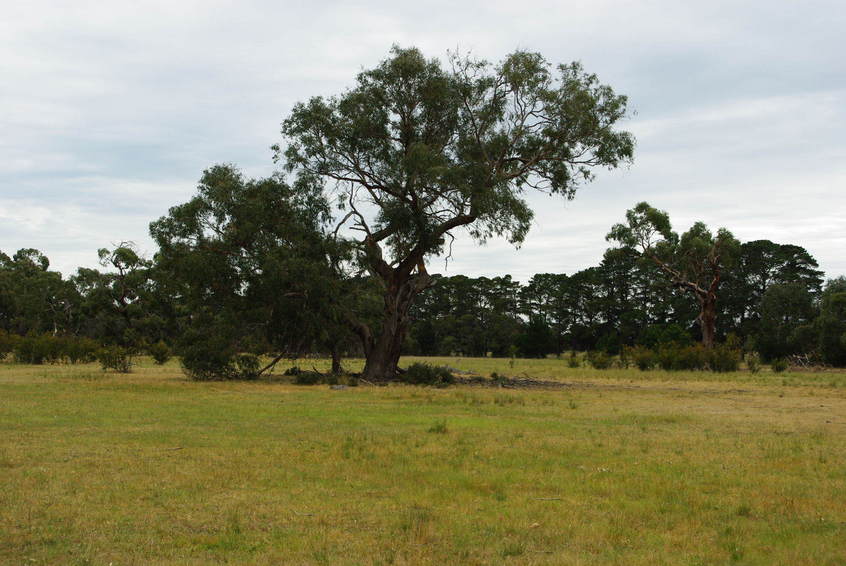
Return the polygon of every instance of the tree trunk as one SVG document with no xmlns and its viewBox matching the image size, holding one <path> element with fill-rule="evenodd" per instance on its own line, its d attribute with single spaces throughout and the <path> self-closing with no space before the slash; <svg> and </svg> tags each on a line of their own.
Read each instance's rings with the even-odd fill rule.
<svg viewBox="0 0 846 566">
<path fill-rule="evenodd" d="M 425 273 L 409 274 L 403 275 L 394 271 L 393 277 L 387 283 L 384 296 L 384 306 L 381 329 L 378 335 L 365 345 L 366 361 L 363 373 L 363 378 L 375 380 L 391 379 L 397 375 L 399 360 L 408 325 L 408 313 L 415 297 L 423 290 L 431 285 L 431 277 Z"/>
<path fill-rule="evenodd" d="M 702 335 L 702 344 L 707 348 L 711 348 L 715 345 L 716 323 L 716 296 L 710 292 L 708 295 L 700 299 L 700 312 L 699 319 Z"/>
<path fill-rule="evenodd" d="M 334 375 L 338 375 L 342 373 L 341 360 L 340 352 L 337 345 L 333 345 L 331 351 L 332 364 L 331 367 L 331 373 Z"/>
</svg>

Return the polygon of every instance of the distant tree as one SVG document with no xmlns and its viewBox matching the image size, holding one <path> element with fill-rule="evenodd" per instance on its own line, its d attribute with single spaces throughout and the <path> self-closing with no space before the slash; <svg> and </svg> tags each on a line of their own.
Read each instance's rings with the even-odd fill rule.
<svg viewBox="0 0 846 566">
<path fill-rule="evenodd" d="M 760 325 L 754 340 L 757 349 L 763 359 L 769 361 L 802 352 L 815 344 L 804 343 L 803 336 L 808 334 L 800 331 L 804 326 L 809 328 L 816 315 L 813 295 L 809 291 L 807 287 L 799 283 L 779 283 L 769 285 L 760 302 Z"/>
<path fill-rule="evenodd" d="M 773 285 L 794 284 L 803 287 L 807 293 L 813 297 L 817 297 L 822 287 L 823 275 L 812 255 L 801 246 L 790 244 L 779 244 L 764 239 L 742 243 L 735 265 L 725 273 L 721 298 L 721 315 L 727 319 L 725 323 L 734 323 L 734 332 L 747 335 L 757 334 L 762 315 L 761 310 L 762 300 L 768 289 Z"/>
<path fill-rule="evenodd" d="M 544 358 L 556 348 L 555 338 L 550 327 L 542 317 L 533 315 L 516 338 L 515 343 L 519 353 L 522 357 L 535 358 Z"/>
<path fill-rule="evenodd" d="M 655 209 L 643 201 L 626 213 L 627 223 L 613 226 L 607 237 L 625 248 L 636 250 L 645 258 L 654 263 L 671 281 L 675 287 L 693 294 L 701 308 L 697 319 L 701 328 L 703 345 L 710 348 L 715 344 L 718 289 L 724 272 L 736 259 L 740 244 L 728 230 L 720 228 L 715 236 L 703 223 L 698 222 L 680 236 L 672 231 L 669 217 L 666 212 Z"/>
<path fill-rule="evenodd" d="M 363 323 L 356 326 L 366 355 L 364 375 L 370 378 L 393 377 L 409 322 L 408 313 L 415 297 L 433 284 L 425 266 L 430 257 L 448 253 L 456 231 L 463 228 L 478 242 L 499 235 L 518 245 L 525 239 L 533 214 L 522 195 L 528 188 L 572 198 L 580 183 L 591 180 L 596 167 L 613 168 L 632 159 L 633 136 L 614 127 L 626 114 L 626 97 L 619 96 L 576 63 L 553 68 L 538 53 L 514 52 L 497 65 L 454 55 L 446 69 L 438 60 L 428 60 L 416 49 L 394 48 L 386 61 L 358 75 L 356 86 L 333 98 L 317 97 L 296 106 L 281 128 L 288 147 L 275 150 L 290 171 L 297 170 L 302 178 L 331 181 L 344 214 L 340 222 L 361 233 L 357 246 L 359 260 L 381 283 L 384 295 L 383 313 L 378 328 Z"/>
<path fill-rule="evenodd" d="M 72 330 L 79 298 L 74 289 L 62 276 L 59 272 L 49 270 L 50 263 L 47 257 L 37 249 L 25 248 L 17 251 L 11 258 L 5 254 L 0 253 L 0 328 L 19 334 L 48 332 L 52 334 L 68 333 Z"/>
<path fill-rule="evenodd" d="M 566 333 L 568 332 L 573 315 L 571 306 L 567 301 L 567 291 L 569 280 L 567 274 L 540 273 L 533 276 L 525 287 L 520 290 L 521 312 L 528 318 L 539 317 L 548 325 L 552 334 L 554 346 L 552 351 L 558 355 L 566 348 Z"/>
<path fill-rule="evenodd" d="M 823 292 L 820 307 L 820 314 L 816 322 L 819 339 L 819 349 L 824 362 L 837 366 L 846 366 L 846 277 L 839 278 L 828 281 Z"/>
</svg>

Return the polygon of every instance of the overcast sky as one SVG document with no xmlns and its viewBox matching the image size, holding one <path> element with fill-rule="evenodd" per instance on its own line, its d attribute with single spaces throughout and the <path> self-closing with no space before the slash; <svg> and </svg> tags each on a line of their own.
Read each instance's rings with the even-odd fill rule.
<svg viewBox="0 0 846 566">
<path fill-rule="evenodd" d="M 88 2 L 8 2 L 0 23 L 0 250 L 10 254 L 22 246 L 42 249 L 54 267 L 69 275 L 80 265 L 96 266 L 96 249 L 123 240 L 135 240 L 148 255 L 155 251 L 146 229 L 149 223 L 192 195 L 202 170 L 217 162 L 236 162 L 249 176 L 265 176 L 273 170 L 269 146 L 280 140 L 279 124 L 295 102 L 319 94 L 331 95 L 352 84 L 356 73 L 385 58 L 391 45 L 418 46 L 430 57 L 458 48 L 495 61 L 516 48 L 538 51 L 553 63 L 577 60 L 629 99 L 634 115 L 624 124 L 638 139 L 634 164 L 626 170 L 602 172 L 570 202 L 539 195 L 531 199 L 536 211 L 535 225 L 521 250 L 498 241 L 479 248 L 467 241 L 457 244 L 447 273 L 491 276 L 509 273 L 524 281 L 536 272 L 572 272 L 598 263 L 607 246 L 604 235 L 635 203 L 644 200 L 668 212 L 677 231 L 700 219 L 713 228 L 728 227 L 740 240 L 765 239 L 805 246 L 829 276 L 846 274 L 846 11 L 843 0 L 791 2 L 766 1 L 506 2 L 261 2 Z M 444 269 L 438 260 L 429 271 Z"/>
</svg>

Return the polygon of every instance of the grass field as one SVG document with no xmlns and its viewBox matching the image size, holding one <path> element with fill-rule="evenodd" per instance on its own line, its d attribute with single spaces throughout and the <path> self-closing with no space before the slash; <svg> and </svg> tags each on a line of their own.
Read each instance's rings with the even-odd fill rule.
<svg viewBox="0 0 846 566">
<path fill-rule="evenodd" d="M 551 390 L 511 390 L 462 386 L 440 389 L 399 386 L 331 389 L 281 383 L 195 383 L 184 380 L 176 362 L 159 368 L 145 361 L 131 375 L 105 374 L 96 366 L 24 366 L 0 362 L 0 564 L 183 565 L 217 564 L 733 564 L 846 565 L 846 376 L 843 372 L 726 374 L 570 369 L 563 360 L 445 359 L 435 360 L 460 369 L 563 381 L 572 386 Z M 299 365 L 325 367 L 323 361 L 304 360 Z"/>
</svg>

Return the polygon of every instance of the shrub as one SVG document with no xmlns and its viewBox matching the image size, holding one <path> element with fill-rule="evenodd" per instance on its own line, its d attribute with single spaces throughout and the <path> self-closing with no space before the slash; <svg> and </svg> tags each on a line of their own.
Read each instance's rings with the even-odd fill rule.
<svg viewBox="0 0 846 566">
<path fill-rule="evenodd" d="M 16 339 L 14 351 L 15 357 L 18 362 L 30 364 L 42 364 L 46 362 L 54 363 L 61 360 L 62 356 L 62 347 L 59 339 L 48 334 L 36 335 L 38 334 L 30 334 Z"/>
<path fill-rule="evenodd" d="M 429 385 L 439 387 L 444 387 L 455 382 L 455 378 L 451 371 L 447 368 L 442 366 L 436 366 L 425 363 L 414 363 L 408 367 L 404 373 L 400 376 L 400 381 L 410 384 L 419 385 Z"/>
<path fill-rule="evenodd" d="M 0 361 L 15 350 L 16 342 L 18 340 L 18 336 L 13 334 L 8 333 L 0 328 Z"/>
<path fill-rule="evenodd" d="M 568 367 L 573 368 L 577 368 L 581 367 L 581 363 L 577 356 L 574 350 L 570 352 L 568 359 Z"/>
<path fill-rule="evenodd" d="M 237 353 L 229 337 L 210 332 L 201 333 L 194 331 L 190 331 L 184 335 L 180 346 L 181 360 L 184 372 L 192 379 L 202 381 L 225 380 L 253 380 L 259 377 L 260 360 L 257 355 L 246 353 Z"/>
<path fill-rule="evenodd" d="M 760 372 L 760 356 L 756 353 L 751 353 L 747 355 L 746 363 L 749 371 L 754 374 Z"/>
<path fill-rule="evenodd" d="M 588 361 L 593 368 L 602 370 L 610 368 L 614 359 L 603 351 L 594 351 L 588 353 Z"/>
<path fill-rule="evenodd" d="M 721 344 L 715 346 L 708 351 L 708 363 L 711 371 L 718 372 L 728 372 L 737 371 L 740 363 L 741 356 L 740 349 L 732 348 L 730 344 Z"/>
<path fill-rule="evenodd" d="M 677 348 L 675 352 L 675 369 L 682 370 L 703 370 L 707 368 L 709 363 L 709 352 L 700 344 L 681 347 Z"/>
<path fill-rule="evenodd" d="M 172 356 L 172 352 L 169 346 L 161 340 L 148 346 L 148 352 L 151 356 L 156 364 L 161 365 L 165 364 Z"/>
<path fill-rule="evenodd" d="M 316 371 L 301 370 L 298 366 L 293 366 L 285 371 L 282 375 L 289 376 L 293 376 L 293 383 L 299 385 L 314 385 L 324 383 L 324 375 Z"/>
<path fill-rule="evenodd" d="M 661 369 L 668 371 L 672 371 L 677 369 L 678 347 L 674 345 L 663 345 L 659 347 L 656 353 L 656 362 Z"/>
<path fill-rule="evenodd" d="M 63 353 L 67 360 L 72 364 L 81 363 L 89 363 L 96 360 L 98 350 L 100 347 L 98 343 L 90 338 L 66 337 L 63 341 L 62 347 Z"/>
<path fill-rule="evenodd" d="M 652 369 L 655 365 L 657 361 L 655 352 L 648 348 L 641 346 L 632 347 L 626 348 L 626 356 L 639 370 L 644 371 Z"/>
<path fill-rule="evenodd" d="M 130 349 L 119 346 L 108 346 L 100 349 L 97 353 L 97 357 L 104 371 L 109 369 L 122 373 L 130 373 L 132 364 Z"/>
<path fill-rule="evenodd" d="M 780 358 L 773 361 L 771 365 L 771 368 L 773 372 L 779 373 L 783 372 L 788 369 L 789 365 L 786 359 Z"/>
</svg>

